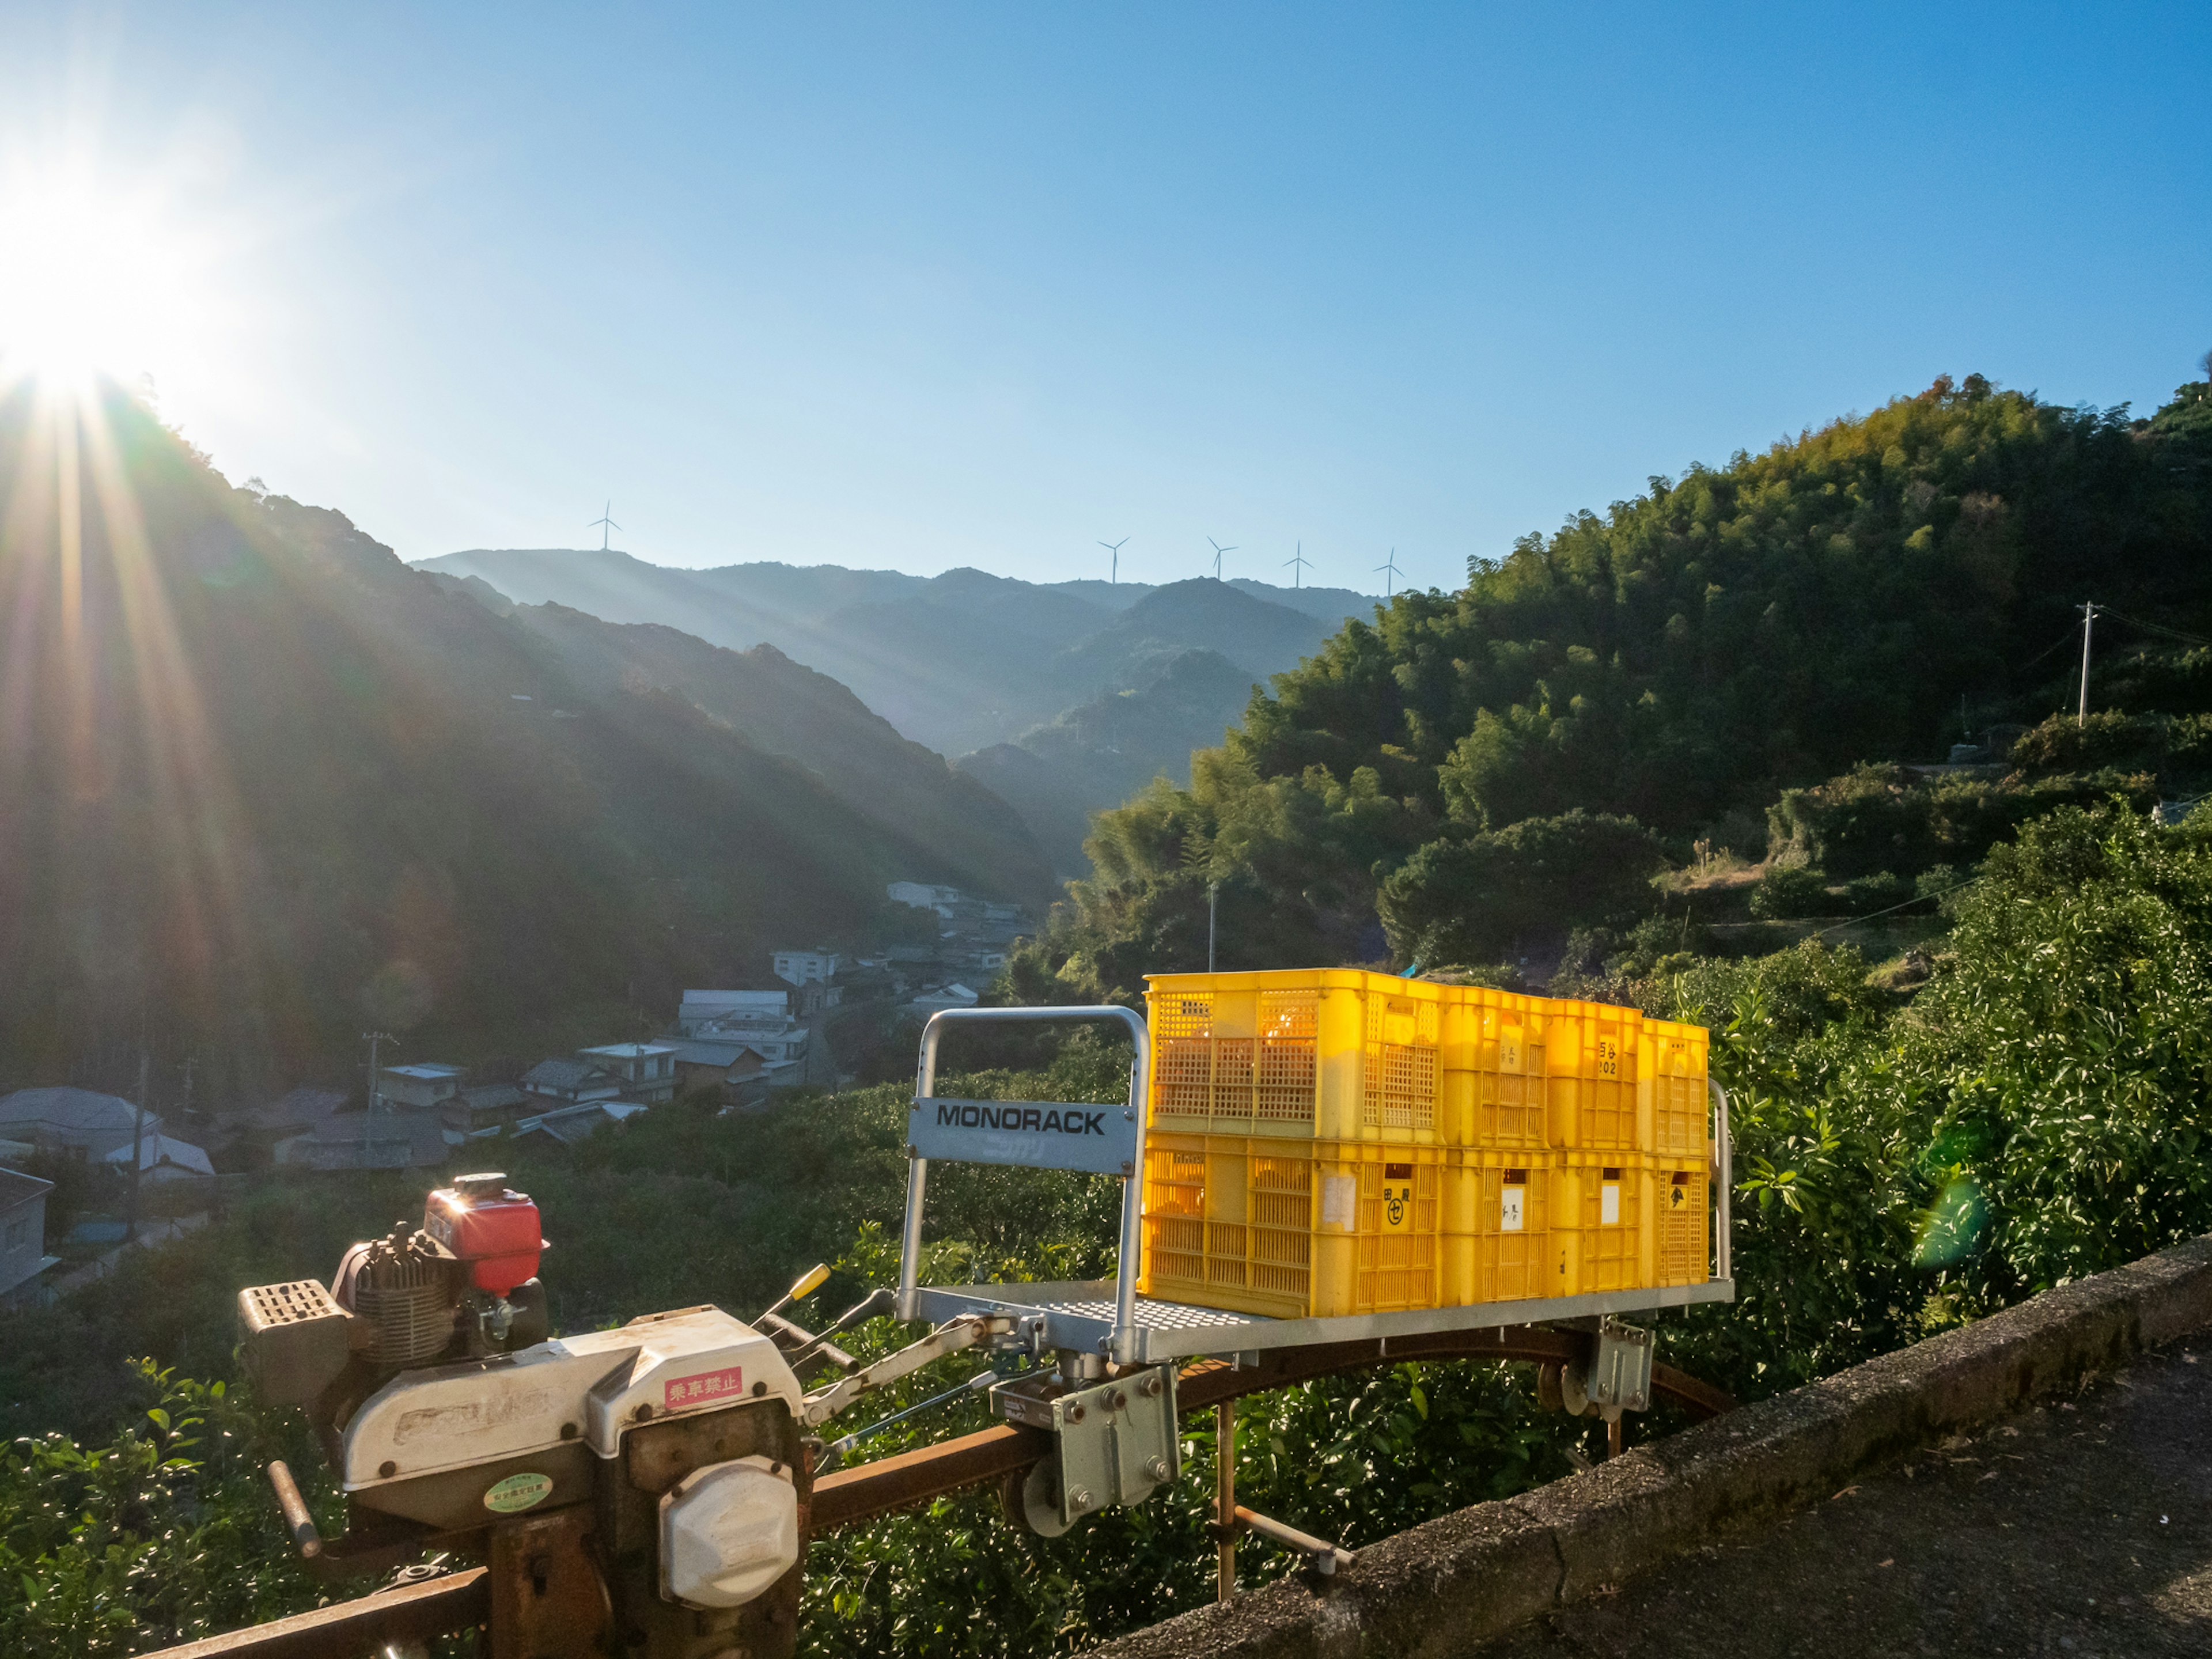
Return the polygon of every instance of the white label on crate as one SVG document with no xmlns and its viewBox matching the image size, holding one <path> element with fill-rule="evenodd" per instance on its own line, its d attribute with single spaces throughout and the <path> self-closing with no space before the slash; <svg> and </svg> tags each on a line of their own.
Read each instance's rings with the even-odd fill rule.
<svg viewBox="0 0 2212 1659">
<path fill-rule="evenodd" d="M 1502 1232 L 1523 1231 L 1525 1188 L 1518 1186 L 1507 1186 L 1503 1188 L 1500 1225 Z"/>
<path fill-rule="evenodd" d="M 1601 1224 L 1618 1224 L 1620 1218 L 1620 1187 L 1618 1183 L 1607 1182 L 1602 1184 L 1601 1189 Z"/>
<path fill-rule="evenodd" d="M 1322 1213 L 1322 1225 L 1351 1230 L 1355 1224 L 1357 1184 L 1355 1177 L 1348 1176 L 1334 1176 L 1324 1178 Z"/>
</svg>

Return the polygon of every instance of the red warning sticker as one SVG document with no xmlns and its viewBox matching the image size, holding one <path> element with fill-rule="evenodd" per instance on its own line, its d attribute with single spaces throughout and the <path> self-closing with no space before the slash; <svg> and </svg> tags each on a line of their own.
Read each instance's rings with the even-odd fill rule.
<svg viewBox="0 0 2212 1659">
<path fill-rule="evenodd" d="M 741 1367 L 731 1366 L 710 1372 L 669 1381 L 665 1387 L 665 1409 L 673 1410 L 739 1396 L 744 1393 Z"/>
</svg>

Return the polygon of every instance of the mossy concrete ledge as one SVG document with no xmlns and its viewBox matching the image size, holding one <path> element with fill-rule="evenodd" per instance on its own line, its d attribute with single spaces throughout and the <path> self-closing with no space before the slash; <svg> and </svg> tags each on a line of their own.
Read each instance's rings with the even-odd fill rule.
<svg viewBox="0 0 2212 1659">
<path fill-rule="evenodd" d="M 1388 1655 L 1432 1659 L 1468 1652 L 1541 1612 L 1626 1581 L 1723 1533 L 1830 1494 L 1869 1467 L 1998 1419 L 2039 1395 L 2071 1388 L 2146 1351 L 2212 1325 L 2212 1236 L 2040 1295 L 2011 1310 L 1641 1447 L 1594 1469 L 1511 1499 L 1462 1510 L 1362 1549 L 1354 1565 L 1329 1581 L 1285 1580 L 1127 1637 L 1097 1651 L 1114 1659 L 1346 1659 Z"/>
</svg>

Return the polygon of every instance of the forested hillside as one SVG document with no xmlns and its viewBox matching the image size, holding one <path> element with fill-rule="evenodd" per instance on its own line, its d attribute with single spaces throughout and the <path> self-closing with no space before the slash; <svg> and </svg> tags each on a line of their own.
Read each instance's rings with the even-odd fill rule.
<svg viewBox="0 0 2212 1659">
<path fill-rule="evenodd" d="M 1275 678 L 1221 748 L 1196 757 L 1189 789 L 1157 787 L 1101 819 L 1089 847 L 1096 866 L 1023 974 L 1031 994 L 1129 994 L 1143 972 L 1202 965 L 1206 885 L 1219 881 L 1224 968 L 1364 959 L 1490 960 L 1557 947 L 1569 928 L 1630 918 L 1650 902 L 1644 876 L 1691 859 L 1693 842 L 1758 859 L 1777 799 L 1872 761 L 1943 761 L 1954 742 L 1989 742 L 2002 772 L 2015 732 L 2073 703 L 2081 602 L 2106 607 L 2091 707 L 2161 718 L 2212 708 L 2203 664 L 2185 647 L 2212 635 L 2212 416 L 2200 382 L 2149 418 L 2055 406 L 1972 375 L 1677 480 L 1654 477 L 1649 493 L 1522 539 L 1503 560 L 1473 559 L 1464 589 L 1401 594 L 1371 623 L 1352 620 L 1311 660 Z M 2189 732 L 2160 730 L 2142 790 L 2186 782 L 2208 758 Z"/>
<path fill-rule="evenodd" d="M 821 777 L 652 681 L 582 673 L 543 638 L 412 571 L 338 514 L 229 487 L 202 459 L 119 392 L 81 422 L 39 409 L 25 392 L 0 404 L 0 611 L 8 627 L 0 697 L 0 1086 L 96 1076 L 121 1080 L 143 1034 L 161 1054 L 196 1055 L 203 1101 L 273 1091 L 355 1054 L 368 1022 L 456 1060 L 608 1040 L 665 1019 L 680 987 L 757 970 L 774 945 L 863 934 L 882 909 L 885 881 L 918 876 L 1024 896 L 1042 870 L 1024 833 L 967 782 L 941 774 L 941 812 L 896 829 L 854 807 Z"/>
<path fill-rule="evenodd" d="M 805 764 L 848 808 L 908 848 L 914 862 L 952 872 L 949 878 L 965 888 L 1018 898 L 1041 911 L 1054 895 L 1053 873 L 1012 807 L 974 778 L 949 766 L 943 757 L 901 736 L 843 685 L 763 644 L 741 653 L 711 645 L 678 629 L 650 624 L 613 624 L 559 605 L 514 606 L 487 589 L 472 596 L 489 603 L 547 647 L 581 695 L 599 706 L 646 689 L 672 693 L 732 728 L 757 747 Z M 425 578 L 463 586 L 449 576 Z"/>
</svg>

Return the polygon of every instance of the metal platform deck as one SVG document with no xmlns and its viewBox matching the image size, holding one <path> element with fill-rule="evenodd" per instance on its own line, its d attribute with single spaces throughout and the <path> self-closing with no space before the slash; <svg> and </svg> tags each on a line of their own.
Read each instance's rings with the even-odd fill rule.
<svg viewBox="0 0 2212 1659">
<path fill-rule="evenodd" d="M 1229 1356 L 1307 1346 L 1456 1330 L 1497 1328 L 1611 1315 L 1624 1316 L 1735 1299 L 1733 1279 L 1713 1279 L 1705 1284 L 1329 1318 L 1279 1319 L 1138 1297 L 1134 1304 L 1134 1343 L 1124 1363 L 1154 1363 L 1205 1356 Z M 937 1324 L 969 1313 L 1022 1320 L 1030 1347 L 1107 1353 L 1116 1324 L 1116 1280 L 915 1287 L 915 1315 Z"/>
</svg>

